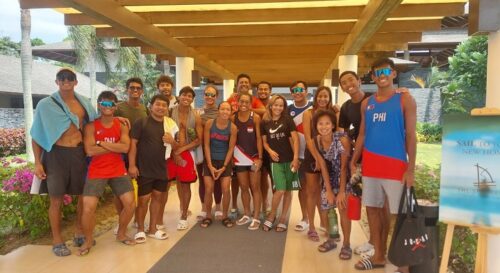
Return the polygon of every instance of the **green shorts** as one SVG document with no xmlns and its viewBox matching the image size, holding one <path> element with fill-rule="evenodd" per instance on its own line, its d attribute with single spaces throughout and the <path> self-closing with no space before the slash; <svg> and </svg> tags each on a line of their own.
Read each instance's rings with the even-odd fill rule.
<svg viewBox="0 0 500 273">
<path fill-rule="evenodd" d="M 109 184 L 115 196 L 120 196 L 125 193 L 133 191 L 133 188 L 130 177 L 128 175 L 120 177 L 101 179 L 87 179 L 86 184 L 85 182 L 83 194 L 85 196 L 93 196 L 100 197 L 104 192 L 106 184 Z"/>
<path fill-rule="evenodd" d="M 287 162 L 281 163 L 271 162 L 271 173 L 274 184 L 273 185 L 273 190 L 282 190 L 287 191 L 298 190 L 300 189 L 300 185 L 298 176 L 298 172 L 292 172 L 290 168 L 291 162 Z"/>
</svg>

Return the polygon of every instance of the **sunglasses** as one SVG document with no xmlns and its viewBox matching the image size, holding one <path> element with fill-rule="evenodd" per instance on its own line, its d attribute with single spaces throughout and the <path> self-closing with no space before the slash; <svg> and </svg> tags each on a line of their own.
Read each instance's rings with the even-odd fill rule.
<svg viewBox="0 0 500 273">
<path fill-rule="evenodd" d="M 301 87 L 296 87 L 292 89 L 292 93 L 301 93 L 305 91 L 305 89 Z"/>
<path fill-rule="evenodd" d="M 110 108 L 116 106 L 116 104 L 112 101 L 100 101 L 97 103 L 103 107 L 105 107 Z"/>
<path fill-rule="evenodd" d="M 215 98 L 217 95 L 214 93 L 205 93 L 204 95 L 207 97 Z"/>
<path fill-rule="evenodd" d="M 381 69 L 375 70 L 374 73 L 375 77 L 380 77 L 381 75 L 390 76 L 391 72 L 392 74 L 392 69 L 390 68 L 383 68 Z"/>
<path fill-rule="evenodd" d="M 134 86 L 129 86 L 128 89 L 132 91 L 141 91 L 142 89 L 142 87 Z"/>
<path fill-rule="evenodd" d="M 71 81 L 75 81 L 76 79 L 76 75 L 71 72 L 67 71 L 63 71 L 59 73 L 56 78 L 58 81 L 62 81 L 66 80 Z"/>
</svg>

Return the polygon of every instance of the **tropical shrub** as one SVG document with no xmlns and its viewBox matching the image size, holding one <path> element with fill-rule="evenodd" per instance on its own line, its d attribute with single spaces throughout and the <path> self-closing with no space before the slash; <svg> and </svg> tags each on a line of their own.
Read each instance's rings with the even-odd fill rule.
<svg viewBox="0 0 500 273">
<path fill-rule="evenodd" d="M 26 148 L 25 139 L 25 129 L 20 129 L 0 128 L 0 157 L 3 157 L 11 155 L 16 155 L 25 152 Z"/>
<path fill-rule="evenodd" d="M 442 138 L 442 126 L 437 124 L 427 123 L 417 123 L 416 129 L 417 131 L 417 140 L 418 142 L 431 143 L 437 143 L 441 142 Z"/>
</svg>

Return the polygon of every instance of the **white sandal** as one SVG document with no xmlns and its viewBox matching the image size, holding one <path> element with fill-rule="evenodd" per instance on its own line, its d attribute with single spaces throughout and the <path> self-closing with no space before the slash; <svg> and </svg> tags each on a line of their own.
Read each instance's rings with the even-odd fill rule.
<svg viewBox="0 0 500 273">
<path fill-rule="evenodd" d="M 237 225 L 245 225 L 251 222 L 252 220 L 252 218 L 246 215 L 245 215 L 238 220 L 236 222 Z"/>
<path fill-rule="evenodd" d="M 165 232 L 161 230 L 157 230 L 154 234 L 147 234 L 147 236 L 158 240 L 164 240 L 168 238 L 168 234 Z"/>
<path fill-rule="evenodd" d="M 214 215 L 216 220 L 222 220 L 223 213 L 221 212 L 223 211 L 215 211 Z"/>
<path fill-rule="evenodd" d="M 297 231 L 301 232 L 307 230 L 309 228 L 309 224 L 306 222 L 302 220 L 303 221 L 300 221 L 296 226 L 295 224 L 294 230 Z"/>
<path fill-rule="evenodd" d="M 146 242 L 146 236 L 145 232 L 139 232 L 135 234 L 134 239 L 137 244 L 141 244 Z"/>
<path fill-rule="evenodd" d="M 249 226 L 248 227 L 249 230 L 258 230 L 260 228 L 261 222 L 260 220 L 253 218 Z"/>
<path fill-rule="evenodd" d="M 177 225 L 177 230 L 184 230 L 188 229 L 188 221 L 186 220 L 179 220 L 178 224 Z"/>
</svg>

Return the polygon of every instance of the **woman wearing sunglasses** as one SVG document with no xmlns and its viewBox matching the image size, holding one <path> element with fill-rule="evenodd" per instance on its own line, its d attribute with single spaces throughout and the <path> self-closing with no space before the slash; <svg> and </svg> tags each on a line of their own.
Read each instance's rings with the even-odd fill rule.
<svg viewBox="0 0 500 273">
<path fill-rule="evenodd" d="M 198 114 L 200 115 L 202 122 L 202 126 L 204 127 L 208 120 L 216 119 L 219 111 L 216 103 L 219 93 L 218 89 L 212 85 L 207 85 L 204 90 L 204 104 L 203 108 L 198 109 Z M 222 196 L 221 187 L 220 183 L 214 183 L 213 196 L 215 200 L 216 207 L 215 208 L 215 217 L 218 221 L 222 219 L 222 213 L 220 205 Z M 201 202 L 201 211 L 197 217 L 197 221 L 202 221 L 207 215 L 204 203 L 205 193 L 205 186 L 203 180 L 204 179 L 200 179 L 199 188 L 199 195 Z M 200 145 L 196 152 L 196 156 L 199 157 L 201 156 L 200 160 L 197 160 L 197 166 L 198 177 L 202 178 L 203 168 L 203 161 L 205 157 L 203 154 L 203 145 Z"/>
</svg>

